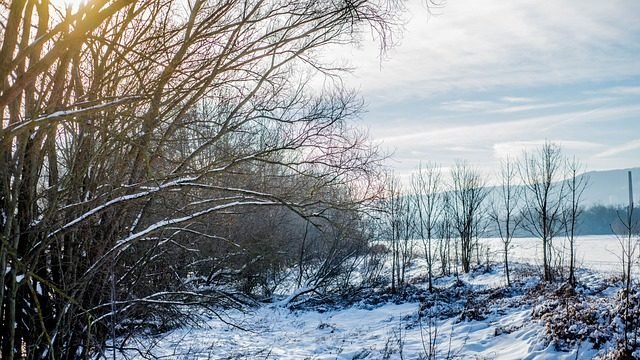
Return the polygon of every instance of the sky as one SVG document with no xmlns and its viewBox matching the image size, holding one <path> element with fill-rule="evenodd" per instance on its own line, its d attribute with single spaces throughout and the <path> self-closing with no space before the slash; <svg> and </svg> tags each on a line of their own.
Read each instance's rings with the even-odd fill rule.
<svg viewBox="0 0 640 360">
<path fill-rule="evenodd" d="M 495 1 L 449 0 L 444 6 L 427 11 L 424 1 L 410 0 L 405 16 L 405 26 L 398 44 L 381 59 L 377 47 L 366 40 L 360 47 L 346 50 L 339 55 L 355 69 L 344 78 L 347 85 L 360 91 L 368 110 L 357 122 L 369 129 L 370 137 L 393 155 L 387 162 L 401 176 L 408 176 L 421 162 L 434 161 L 447 168 L 457 160 L 465 160 L 487 173 L 496 173 L 501 157 L 521 155 L 523 150 L 535 148 L 547 140 L 560 144 L 565 155 L 578 157 L 589 170 L 605 170 L 640 166 L 640 20 L 640 0 L 569 0 L 545 2 L 525 0 Z"/>
</svg>

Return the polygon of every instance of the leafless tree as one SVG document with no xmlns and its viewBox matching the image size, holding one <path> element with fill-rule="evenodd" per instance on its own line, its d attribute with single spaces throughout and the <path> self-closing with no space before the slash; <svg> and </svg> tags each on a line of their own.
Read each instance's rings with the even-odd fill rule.
<svg viewBox="0 0 640 360">
<path fill-rule="evenodd" d="M 404 192 L 400 180 L 392 174 L 388 174 L 385 182 L 387 184 L 384 201 L 383 199 L 384 237 L 389 240 L 391 255 L 391 274 L 392 272 L 391 286 L 393 292 L 398 292 L 403 290 L 405 283 L 405 277 L 406 269 L 412 259 L 413 253 L 414 215 L 410 200 L 409 195 Z"/>
<path fill-rule="evenodd" d="M 453 224 L 460 241 L 460 259 L 464 273 L 469 273 L 473 250 L 473 241 L 474 237 L 477 233 L 477 228 L 480 218 L 483 214 L 482 207 L 488 194 L 488 189 L 484 180 L 477 170 L 473 169 L 470 165 L 464 162 L 457 162 L 452 169 L 451 173 L 452 185 L 450 206 Z"/>
<path fill-rule="evenodd" d="M 417 232 L 423 243 L 423 247 L 426 263 L 427 261 L 429 291 L 433 291 L 433 276 L 434 254 L 435 247 L 432 243 L 436 234 L 436 229 L 439 222 L 442 211 L 442 206 L 440 199 L 442 194 L 441 181 L 441 168 L 437 165 L 432 163 L 423 168 L 421 164 L 417 172 L 412 175 L 411 185 L 413 196 L 413 205 L 417 214 Z"/>
<path fill-rule="evenodd" d="M 576 234 L 584 208 L 582 204 L 582 196 L 588 185 L 588 177 L 581 175 L 583 168 L 579 161 L 575 157 L 567 161 L 566 168 L 567 171 L 566 184 L 567 197 L 565 207 L 562 213 L 562 221 L 564 225 L 567 238 L 569 242 L 569 283 L 574 287 L 576 283 L 575 272 L 575 248 Z"/>
<path fill-rule="evenodd" d="M 523 212 L 524 219 L 523 224 L 525 229 L 542 239 L 543 251 L 543 264 L 544 270 L 543 277 L 545 281 L 553 281 L 552 261 L 553 251 L 553 239 L 561 229 L 561 215 L 565 197 L 565 184 L 563 180 L 563 167 L 565 163 L 561 153 L 561 149 L 559 145 L 546 141 L 541 148 L 533 152 L 525 152 L 519 167 L 519 172 L 525 188 L 524 194 L 525 204 Z"/>
<path fill-rule="evenodd" d="M 438 233 L 439 239 L 438 244 L 439 254 L 441 265 L 441 271 L 443 275 L 447 275 L 451 274 L 451 244 L 455 241 L 453 227 L 450 203 L 451 196 L 449 191 L 444 191 L 442 194 L 442 210 L 441 219 L 438 225 Z M 454 247 L 458 246 L 454 242 Z"/>
<path fill-rule="evenodd" d="M 517 167 L 510 158 L 507 158 L 500 163 L 500 183 L 497 189 L 497 193 L 491 205 L 491 217 L 503 245 L 504 259 L 504 267 L 507 285 L 511 286 L 509 264 L 509 252 L 512 241 L 522 221 L 521 210 L 521 195 L 522 189 L 517 183 Z"/>
<path fill-rule="evenodd" d="M 482 259 L 486 260 L 486 265 L 489 266 L 488 253 L 490 249 L 488 245 L 481 244 L 479 239 L 486 235 L 489 228 L 491 224 L 490 211 L 490 205 L 485 201 L 484 201 L 479 212 L 479 214 L 476 218 L 474 226 L 473 235 L 473 242 L 474 240 L 473 248 L 475 249 L 476 257 L 476 263 L 478 267 L 482 264 Z M 489 194 L 491 188 L 487 188 Z"/>
</svg>

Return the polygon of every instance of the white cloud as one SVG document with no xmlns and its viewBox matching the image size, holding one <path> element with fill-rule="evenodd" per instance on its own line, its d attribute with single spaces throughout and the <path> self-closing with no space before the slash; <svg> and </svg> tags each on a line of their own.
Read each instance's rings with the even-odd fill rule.
<svg viewBox="0 0 640 360">
<path fill-rule="evenodd" d="M 516 141 L 501 142 L 493 144 L 493 149 L 495 158 L 500 159 L 504 159 L 508 157 L 512 158 L 516 158 L 520 156 L 523 151 L 531 151 L 539 147 L 545 143 L 546 139 L 540 139 L 538 140 Z"/>
<path fill-rule="evenodd" d="M 612 108 L 558 113 L 550 115 L 526 117 L 517 120 L 505 121 L 477 120 L 473 123 L 458 126 L 440 127 L 435 129 L 429 124 L 424 124 L 421 128 L 416 126 L 413 131 L 399 135 L 384 137 L 377 139 L 389 144 L 401 145 L 416 141 L 434 145 L 454 145 L 462 143 L 485 143 L 489 141 L 499 142 L 499 139 L 510 139 L 522 137 L 527 138 L 545 138 L 555 134 L 549 131 L 561 126 L 574 126 L 581 123 L 602 122 L 612 121 L 617 116 L 624 114 L 632 114 L 640 112 L 640 105 L 634 105 Z"/>
<path fill-rule="evenodd" d="M 401 173 L 408 173 L 422 161 L 435 161 L 448 165 L 459 159 L 466 159 L 488 172 L 496 168 L 497 162 L 508 154 L 517 157 L 525 150 L 540 146 L 546 140 L 559 143 L 563 148 L 566 155 L 576 156 L 591 166 L 605 169 L 607 164 L 594 155 L 605 151 L 609 143 L 610 139 L 598 135 L 584 136 L 582 130 L 597 125 L 607 128 L 616 127 L 619 118 L 640 112 L 640 104 L 602 109 L 579 111 L 569 111 L 547 115 L 526 116 L 516 120 L 500 121 L 492 121 L 484 117 L 459 125 L 441 125 L 436 127 L 430 122 L 423 123 L 413 122 L 413 129 L 404 129 L 397 134 L 384 136 L 377 138 L 384 146 L 395 150 L 394 157 L 396 161 L 392 165 Z M 380 128 L 376 133 L 383 134 L 385 128 Z M 614 165 L 620 167 L 621 158 Z"/>
<path fill-rule="evenodd" d="M 640 112 L 640 86 L 634 85 L 640 75 L 640 23 L 637 16 L 640 11 L 640 0 L 572 0 L 541 3 L 533 0 L 518 0 L 483 2 L 471 0 L 448 1 L 438 16 L 428 16 L 422 0 L 410 0 L 407 24 L 401 44 L 389 52 L 388 58 L 380 63 L 377 47 L 365 43 L 361 48 L 344 51 L 339 58 L 348 60 L 356 70 L 344 82 L 360 90 L 372 110 L 361 122 L 371 127 L 370 134 L 385 147 L 396 150 L 391 164 L 401 174 L 407 175 L 422 161 L 434 160 L 446 166 L 460 157 L 485 169 L 495 169 L 497 160 L 508 153 L 521 153 L 522 149 L 538 146 L 546 139 L 560 142 L 568 155 L 575 154 L 593 168 L 603 169 L 638 165 L 631 152 L 640 147 L 631 137 L 640 132 L 640 122 L 630 123 Z M 622 122 L 631 128 L 621 130 Z"/>
<path fill-rule="evenodd" d="M 476 101 L 460 100 L 451 101 L 443 102 L 440 107 L 446 110 L 451 111 L 463 112 L 472 111 L 483 111 L 492 110 L 500 106 L 500 104 L 496 102 L 488 101 Z"/>
<path fill-rule="evenodd" d="M 587 141 L 581 141 L 557 139 L 538 139 L 535 140 L 503 142 L 494 144 L 493 146 L 495 157 L 498 159 L 503 159 L 507 157 L 516 158 L 526 151 L 532 151 L 539 148 L 547 141 L 558 144 L 565 152 L 570 154 L 578 152 L 591 151 L 596 151 L 601 149 L 605 146 L 599 143 Z"/>
<path fill-rule="evenodd" d="M 621 95 L 640 95 L 640 86 L 618 86 L 616 87 L 615 87 L 604 89 L 597 91 L 593 91 L 589 93 L 592 93 L 598 94 Z"/>
<path fill-rule="evenodd" d="M 635 14 L 640 13 L 640 1 L 567 1 L 542 3 L 530 0 L 483 2 L 468 0 L 450 1 L 441 11 L 442 15 L 428 17 L 421 1 L 413 1 L 408 5 L 411 19 L 408 23 L 400 46 L 389 53 L 389 60 L 380 63 L 376 60 L 377 50 L 374 46 L 365 46 L 346 55 L 357 69 L 348 81 L 358 87 L 368 96 L 391 102 L 412 97 L 428 98 L 430 94 L 455 90 L 484 89 L 506 86 L 535 86 L 589 80 L 620 78 L 632 74 L 640 74 L 640 63 L 635 60 L 637 38 L 640 28 Z"/>
<path fill-rule="evenodd" d="M 507 96 L 505 97 L 501 97 L 500 100 L 505 102 L 512 103 L 529 103 L 534 102 L 537 100 L 533 98 L 523 97 L 515 97 Z"/>
<path fill-rule="evenodd" d="M 625 153 L 635 150 L 640 149 L 640 139 L 630 141 L 618 146 L 612 147 L 600 153 L 596 154 L 596 157 L 601 158 L 606 158 Z"/>
<path fill-rule="evenodd" d="M 475 112 L 480 111 L 490 113 L 513 113 L 537 110 L 574 107 L 579 106 L 588 106 L 594 109 L 598 109 L 613 97 L 598 96 L 590 98 L 582 98 L 578 100 L 558 101 L 550 101 L 536 100 L 529 98 L 518 98 L 502 97 L 495 101 L 459 100 L 442 102 L 439 107 L 444 110 L 458 112 Z"/>
</svg>

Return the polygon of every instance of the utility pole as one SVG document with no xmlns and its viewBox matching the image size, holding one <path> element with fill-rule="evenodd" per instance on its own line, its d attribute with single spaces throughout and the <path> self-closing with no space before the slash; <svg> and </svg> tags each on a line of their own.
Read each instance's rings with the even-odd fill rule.
<svg viewBox="0 0 640 360">
<path fill-rule="evenodd" d="M 628 170 L 628 177 L 629 197 L 629 207 L 628 211 L 629 219 L 629 225 L 631 222 L 631 216 L 633 209 L 633 196 L 632 177 L 632 172 Z"/>
<path fill-rule="evenodd" d="M 627 252 L 625 281 L 626 285 L 625 298 L 624 321 L 624 344 L 626 352 L 630 353 L 628 334 L 630 326 L 630 316 L 629 312 L 630 302 L 631 280 L 631 263 L 632 263 L 636 245 L 632 243 L 632 236 L 633 226 L 632 222 L 633 218 L 633 200 L 632 177 L 631 171 L 628 171 L 629 201 L 627 224 Z"/>
</svg>

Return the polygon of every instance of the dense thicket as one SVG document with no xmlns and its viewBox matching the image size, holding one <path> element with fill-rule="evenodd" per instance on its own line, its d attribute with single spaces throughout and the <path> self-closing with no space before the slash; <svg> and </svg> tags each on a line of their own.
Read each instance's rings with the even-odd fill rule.
<svg viewBox="0 0 640 360">
<path fill-rule="evenodd" d="M 104 348 L 105 340 L 141 323 L 162 326 L 181 303 L 202 303 L 203 297 L 216 304 L 232 304 L 243 299 L 235 294 L 238 287 L 252 294 L 269 295 L 269 277 L 276 278 L 280 267 L 299 264 L 299 286 L 326 286 L 326 280 L 362 239 L 359 208 L 377 192 L 373 179 L 380 156 L 363 135 L 344 123 L 359 113 L 361 105 L 353 95 L 336 87 L 320 89 L 309 84 L 314 74 L 335 75 L 333 66 L 320 62 L 319 48 L 355 41 L 363 29 L 386 43 L 396 4 L 388 1 L 192 0 L 95 0 L 66 10 L 49 1 L 17 0 L 0 3 L 0 111 L 3 117 L 0 129 L 0 268 L 4 270 L 0 285 L 0 348 L 3 358 L 83 358 Z"/>
</svg>

